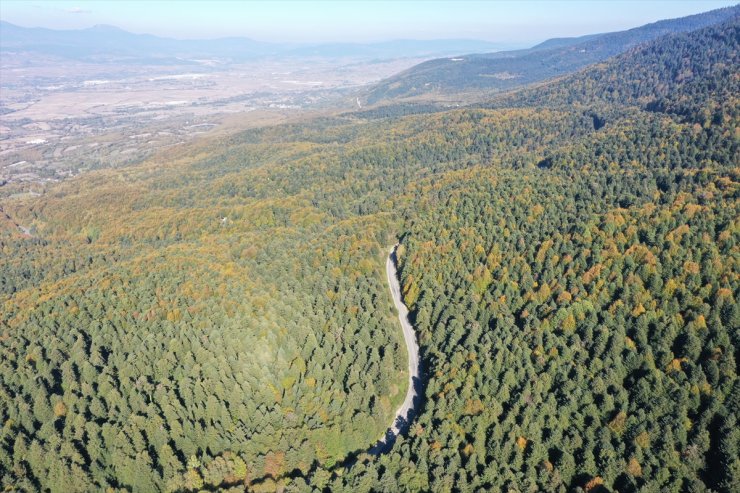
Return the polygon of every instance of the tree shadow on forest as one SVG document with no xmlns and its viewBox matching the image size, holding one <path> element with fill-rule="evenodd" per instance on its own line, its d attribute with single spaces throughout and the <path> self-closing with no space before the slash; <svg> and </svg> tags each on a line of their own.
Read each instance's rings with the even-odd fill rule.
<svg viewBox="0 0 740 493">
<path fill-rule="evenodd" d="M 330 472 L 350 469 L 360 461 L 366 462 L 372 458 L 385 454 L 391 451 L 398 437 L 407 434 L 413 421 L 420 413 L 423 404 L 424 388 L 422 358 L 420 356 L 418 364 L 418 377 L 412 377 L 412 386 L 414 394 L 412 405 L 405 416 L 398 416 L 392 425 L 387 430 L 383 437 L 376 442 L 372 447 L 347 453 L 346 457 L 332 466 L 322 468 Z M 266 475 L 260 478 L 254 478 L 251 484 L 260 484 L 270 480 L 276 481 L 289 478 L 294 479 L 300 477 L 308 479 L 323 466 L 315 459 L 306 473 L 298 468 L 277 478 L 270 475 Z M 398 260 L 395 247 L 391 254 L 391 259 L 397 271 L 398 267 Z M 394 433 L 394 428 L 398 429 L 398 434 Z M 409 317 L 413 317 L 413 313 L 409 313 Z"/>
<path fill-rule="evenodd" d="M 406 416 L 398 416 L 395 421 L 393 426 L 388 429 L 383 437 L 373 446 L 366 451 L 369 455 L 377 456 L 386 453 L 390 451 L 399 435 L 406 435 L 414 419 L 419 413 L 422 402 L 422 392 L 423 386 L 421 378 L 415 376 L 412 380 L 412 384 L 414 392 L 414 397 L 412 401 L 412 406 L 408 411 Z M 393 432 L 394 427 L 399 430 L 398 435 Z"/>
<path fill-rule="evenodd" d="M 423 402 L 423 379 L 415 376 L 412 381 L 415 394 L 413 401 L 413 405 L 409 410 L 406 416 L 398 416 L 393 425 L 399 429 L 399 435 L 393 434 L 393 426 L 389 428 L 381 439 L 368 449 L 364 448 L 353 452 L 349 452 L 343 460 L 335 463 L 332 467 L 322 467 L 318 460 L 313 461 L 309 469 L 305 472 L 299 469 L 295 469 L 278 477 L 268 474 L 251 480 L 251 484 L 259 485 L 269 481 L 278 481 L 284 479 L 289 479 L 303 478 L 307 480 L 319 469 L 324 469 L 331 473 L 350 469 L 359 462 L 368 462 L 373 458 L 390 452 L 399 436 L 407 434 L 414 419 L 419 415 Z M 419 373 L 421 374 L 421 363 Z"/>
</svg>

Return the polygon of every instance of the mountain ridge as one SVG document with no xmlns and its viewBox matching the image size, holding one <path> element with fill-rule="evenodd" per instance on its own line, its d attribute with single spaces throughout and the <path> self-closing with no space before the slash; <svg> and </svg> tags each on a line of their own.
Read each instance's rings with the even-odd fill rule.
<svg viewBox="0 0 740 493">
<path fill-rule="evenodd" d="M 88 28 L 73 30 L 58 30 L 40 27 L 25 27 L 0 20 L 0 52 L 14 51 L 29 52 L 81 60 L 99 59 L 103 56 L 112 57 L 143 57 L 142 52 L 160 57 L 209 56 L 228 58 L 237 61 L 273 56 L 292 57 L 316 56 L 321 57 L 381 57 L 394 58 L 450 55 L 479 50 L 494 50 L 512 48 L 511 44 L 490 42 L 472 39 L 434 39 L 430 40 L 398 39 L 380 42 L 358 43 L 276 43 L 259 41 L 251 38 L 234 36 L 204 39 L 178 39 L 146 34 L 133 33 L 112 25 L 96 25 Z"/>
<path fill-rule="evenodd" d="M 624 52 L 637 45 L 671 33 L 691 31 L 722 22 L 740 15 L 740 5 L 674 19 L 663 20 L 626 30 L 571 38 L 553 38 L 526 50 L 465 55 L 457 59 L 441 58 L 424 62 L 385 80 L 372 87 L 364 96 L 367 103 L 374 104 L 384 101 L 439 96 L 448 96 L 468 92 L 500 92 L 570 73 Z"/>
</svg>

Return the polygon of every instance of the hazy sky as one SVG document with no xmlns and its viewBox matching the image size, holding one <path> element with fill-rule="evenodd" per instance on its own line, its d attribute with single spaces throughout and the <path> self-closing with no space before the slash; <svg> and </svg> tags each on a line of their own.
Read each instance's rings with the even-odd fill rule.
<svg viewBox="0 0 740 493">
<path fill-rule="evenodd" d="M 151 0 L 129 1 L 68 1 L 0 0 L 0 19 L 20 25 L 61 29 L 82 28 L 98 24 L 111 24 L 133 32 L 180 38 L 206 38 L 228 36 L 243 36 L 265 41 L 319 42 L 332 41 L 370 41 L 405 38 L 425 39 L 442 38 L 471 38 L 502 42 L 525 43 L 540 41 L 550 37 L 568 36 L 625 29 L 661 19 L 678 17 L 735 4 L 731 1 L 653 1 L 633 0 L 611 1 L 604 0 L 558 1 L 438 1 L 428 0 L 406 1 L 340 1 L 161 1 Z"/>
</svg>

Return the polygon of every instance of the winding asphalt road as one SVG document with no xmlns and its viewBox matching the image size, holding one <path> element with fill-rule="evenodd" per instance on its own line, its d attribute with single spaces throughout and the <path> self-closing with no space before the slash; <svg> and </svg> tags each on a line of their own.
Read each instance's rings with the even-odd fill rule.
<svg viewBox="0 0 740 493">
<path fill-rule="evenodd" d="M 420 390 L 420 375 L 421 371 L 420 364 L 418 346 L 414 330 L 408 319 L 408 310 L 402 299 L 400 285 L 397 272 L 397 264 L 396 251 L 398 244 L 391 248 L 387 259 L 386 268 L 387 278 L 393 301 L 397 311 L 408 353 L 408 363 L 409 377 L 408 388 L 404 402 L 396 412 L 393 423 L 384 436 L 370 452 L 378 454 L 387 451 L 393 443 L 398 435 L 406 431 L 417 410 Z"/>
</svg>

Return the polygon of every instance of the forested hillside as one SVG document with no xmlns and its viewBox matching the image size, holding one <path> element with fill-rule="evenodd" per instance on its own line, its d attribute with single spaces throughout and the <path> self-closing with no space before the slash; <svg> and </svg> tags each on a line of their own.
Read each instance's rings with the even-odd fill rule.
<svg viewBox="0 0 740 493">
<path fill-rule="evenodd" d="M 405 349 L 393 323 L 381 264 L 389 237 L 386 217 L 371 218 L 315 207 L 305 192 L 287 190 L 290 186 L 305 188 L 320 180 L 324 193 L 331 193 L 331 184 L 321 172 L 321 153 L 305 142 L 275 147 L 218 143 L 188 162 L 156 163 L 115 173 L 100 173 L 63 184 L 41 200 L 8 204 L 6 212 L 31 229 L 31 236 L 7 227 L 2 238 L 2 386 L 2 480 L 27 490 L 90 491 L 111 486 L 133 491 L 162 490 L 189 465 L 230 451 L 228 463 L 200 478 L 189 477 L 171 488 L 197 489 L 201 481 L 233 483 L 280 476 L 291 470 L 308 471 L 315 461 L 330 465 L 381 437 L 405 391 Z M 259 162 L 268 154 L 274 173 Z"/>
<path fill-rule="evenodd" d="M 501 98 L 484 107 L 380 119 L 347 116 L 255 130 L 185 148 L 134 167 L 94 172 L 54 186 L 43 195 L 4 201 L 0 238 L 0 478 L 8 489 L 64 491 L 278 491 L 737 491 L 740 486 L 739 276 L 738 21 L 664 38 L 557 83 Z M 405 391 L 405 352 L 384 281 L 385 251 L 398 239 L 402 288 L 417 331 L 426 375 L 423 405 L 407 437 L 400 437 L 388 455 L 363 454 L 385 430 Z"/>
<path fill-rule="evenodd" d="M 536 90 L 524 90 L 504 97 L 483 107 L 541 106 L 558 107 L 575 105 L 582 108 L 619 107 L 626 105 L 660 113 L 668 113 L 708 127 L 711 123 L 720 124 L 728 119 L 737 124 L 740 83 L 737 76 L 739 34 L 736 20 L 709 31 L 705 30 L 666 37 L 660 42 L 617 57 L 607 64 L 598 64 L 568 79 L 540 87 Z M 593 114 L 599 126 L 606 122 L 597 114 Z"/>
<path fill-rule="evenodd" d="M 570 74 L 589 65 L 602 61 L 631 49 L 638 45 L 672 33 L 687 32 L 723 22 L 738 16 L 740 7 L 735 6 L 686 17 L 660 21 L 624 31 L 589 35 L 576 38 L 562 38 L 549 40 L 529 49 L 459 56 L 452 58 L 439 58 L 422 63 L 380 82 L 369 90 L 364 98 L 371 104 L 399 99 L 448 99 L 460 98 L 462 94 L 483 97 L 491 92 L 509 90 L 555 77 Z"/>
<path fill-rule="evenodd" d="M 737 21 L 691 34 L 674 36 L 557 84 L 520 93 L 491 106 L 549 107 L 592 114 L 595 132 L 562 141 L 538 159 L 536 153 L 418 183 L 414 211 L 406 215 L 400 259 L 406 301 L 412 309 L 429 371 L 424 410 L 410 438 L 389 457 L 341 479 L 341 485 L 353 487 L 378 481 L 387 489 L 531 491 L 736 491 L 740 486 L 740 386 L 736 363 L 740 353 L 738 294 L 738 192 L 738 26 Z"/>
</svg>

